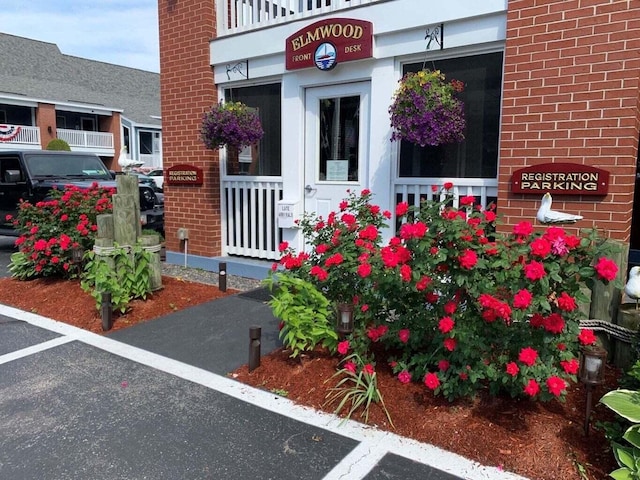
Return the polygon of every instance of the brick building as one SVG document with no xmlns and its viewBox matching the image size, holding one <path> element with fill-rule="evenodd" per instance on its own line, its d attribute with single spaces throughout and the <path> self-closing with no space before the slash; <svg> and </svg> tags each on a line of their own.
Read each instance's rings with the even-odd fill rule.
<svg viewBox="0 0 640 480">
<path fill-rule="evenodd" d="M 118 169 L 117 160 L 123 146 L 127 147 L 129 157 L 139 160 L 149 167 L 162 167 L 159 74 L 63 54 L 56 44 L 0 33 L 0 49 L 3 53 L 0 72 L 0 150 L 43 149 L 53 139 L 58 138 L 66 141 L 74 151 L 98 154 L 109 168 Z"/>
<path fill-rule="evenodd" d="M 246 2 L 238 0 L 160 0 L 159 5 L 164 166 L 188 165 L 202 170 L 202 184 L 165 186 L 168 261 L 216 270 L 221 259 L 231 263 L 229 273 L 260 275 L 260 271 L 241 270 L 252 260 L 275 260 L 279 241 L 286 240 L 300 248 L 304 242 L 290 220 L 309 210 L 323 215 L 335 208 L 347 190 L 372 189 L 376 203 L 391 210 L 398 201 L 416 202 L 431 195 L 431 186 L 453 181 L 456 195 L 474 195 L 481 206 L 494 201 L 507 227 L 525 219 L 533 221 L 543 193 L 552 188 L 555 209 L 584 215 L 574 228 L 598 227 L 605 235 L 630 244 L 633 252 L 640 247 L 633 216 L 640 126 L 640 3 L 623 0 L 464 0 L 432 4 L 426 9 L 424 0 L 279 0 Z M 423 148 L 404 142 L 391 142 L 388 108 L 401 75 L 424 68 L 436 69 L 465 83 L 466 140 L 458 144 Z M 202 114 L 219 99 L 238 100 L 258 109 L 266 133 L 257 148 L 241 152 L 206 150 L 198 138 Z M 533 178 L 598 178 L 596 195 L 587 183 L 532 182 L 525 188 L 514 180 L 523 170 Z M 178 239 L 177 229 L 187 229 L 188 240 Z"/>
</svg>

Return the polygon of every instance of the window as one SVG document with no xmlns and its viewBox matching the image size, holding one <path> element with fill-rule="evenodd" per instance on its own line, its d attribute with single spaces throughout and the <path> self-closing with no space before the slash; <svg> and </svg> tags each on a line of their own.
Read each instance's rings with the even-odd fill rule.
<svg viewBox="0 0 640 480">
<path fill-rule="evenodd" d="M 437 60 L 428 64 L 427 68 L 441 70 L 449 80 L 454 79 L 462 81 L 465 85 L 465 90 L 459 95 L 465 106 L 466 124 L 465 141 L 455 144 L 421 147 L 402 140 L 400 148 L 399 177 L 406 177 L 496 178 L 497 174 L 501 89 L 502 81 L 502 52 L 493 53 L 460 58 Z M 403 73 L 419 71 L 424 66 L 422 62 L 404 65 Z"/>
<path fill-rule="evenodd" d="M 236 149 L 228 148 L 226 171 L 229 175 L 281 176 L 281 84 L 273 84 L 229 89 L 225 90 L 225 101 L 238 101 L 244 103 L 248 106 L 257 109 L 261 121 L 264 134 L 258 145 L 246 148 L 239 153 Z"/>
<path fill-rule="evenodd" d="M 130 131 L 129 127 L 125 126 L 123 126 L 123 144 L 126 148 L 126 151 L 130 153 L 132 152 L 131 149 L 131 144 Z"/>
<path fill-rule="evenodd" d="M 147 131 L 139 131 L 139 153 L 143 155 L 151 155 L 154 153 L 153 146 L 153 132 Z"/>
</svg>

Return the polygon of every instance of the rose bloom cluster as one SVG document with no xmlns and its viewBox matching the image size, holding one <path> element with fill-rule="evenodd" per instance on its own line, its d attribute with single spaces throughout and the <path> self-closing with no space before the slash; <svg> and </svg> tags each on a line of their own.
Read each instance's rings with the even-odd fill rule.
<svg viewBox="0 0 640 480">
<path fill-rule="evenodd" d="M 96 182 L 86 189 L 71 185 L 65 186 L 63 190 L 53 189 L 49 199 L 35 204 L 25 201 L 21 201 L 17 218 L 6 217 L 6 221 L 13 221 L 14 226 L 21 235 L 16 241 L 19 251 L 12 259 L 11 271 L 14 276 L 21 278 L 27 278 L 39 276 L 60 276 L 65 277 L 74 275 L 72 250 L 78 248 L 84 250 L 92 248 L 97 230 L 96 220 L 97 214 L 108 213 L 112 210 L 111 198 L 116 189 L 100 187 Z"/>
<path fill-rule="evenodd" d="M 576 380 L 579 347 L 597 342 L 593 332 L 579 327 L 581 317 L 579 305 L 589 301 L 582 291 L 596 282 L 611 282 L 617 277 L 617 265 L 607 257 L 610 242 L 601 242 L 593 230 L 574 235 L 557 226 L 537 230 L 530 222 L 521 222 L 503 234 L 496 227 L 499 220 L 493 208 L 481 209 L 473 196 L 459 197 L 457 208 L 453 206 L 452 183 L 434 188 L 433 196 L 417 205 L 399 203 L 396 208 L 397 232 L 384 246 L 380 239 L 380 224 L 367 224 L 365 217 L 381 210 L 370 203 L 370 192 L 365 191 L 363 196 L 350 195 L 338 211 L 327 218 L 303 223 L 314 248 L 306 254 L 297 254 L 286 245 L 280 265 L 285 272 L 311 281 L 333 302 L 355 302 L 355 331 L 339 349 L 343 355 L 353 352 L 374 366 L 374 352 L 394 352 L 393 356 L 380 359 L 390 363 L 400 382 L 419 380 L 430 390 L 449 399 L 474 395 L 478 390 L 486 389 L 493 394 L 503 393 L 546 401 L 555 398 L 562 400 L 570 384 Z M 355 207 L 354 217 L 344 217 Z"/>
</svg>

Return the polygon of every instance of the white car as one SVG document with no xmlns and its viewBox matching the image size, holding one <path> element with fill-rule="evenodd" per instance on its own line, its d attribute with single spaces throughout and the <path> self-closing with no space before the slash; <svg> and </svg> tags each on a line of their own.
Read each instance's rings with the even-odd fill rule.
<svg viewBox="0 0 640 480">
<path fill-rule="evenodd" d="M 162 169 L 155 169 L 148 172 L 147 175 L 155 180 L 157 186 L 161 189 L 163 188 L 164 177 L 164 173 Z"/>
</svg>

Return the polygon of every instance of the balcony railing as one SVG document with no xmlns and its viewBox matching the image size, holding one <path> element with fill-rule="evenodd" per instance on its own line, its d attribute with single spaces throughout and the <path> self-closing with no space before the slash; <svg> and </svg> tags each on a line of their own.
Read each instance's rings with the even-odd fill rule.
<svg viewBox="0 0 640 480">
<path fill-rule="evenodd" d="M 70 147 L 78 147 L 104 149 L 114 149 L 113 135 L 112 133 L 65 129 L 57 129 L 57 137 L 67 142 Z"/>
<path fill-rule="evenodd" d="M 25 126 L 19 125 L 20 130 L 17 135 L 8 140 L 0 142 L 0 147 L 7 148 L 12 148 L 14 149 L 24 145 L 35 146 L 40 146 L 40 132 L 39 127 L 33 126 Z"/>
<path fill-rule="evenodd" d="M 310 17 L 326 13 L 334 12 L 350 8 L 367 5 L 386 0 L 217 0 L 218 22 L 217 31 L 219 37 L 247 31 Z"/>
</svg>

